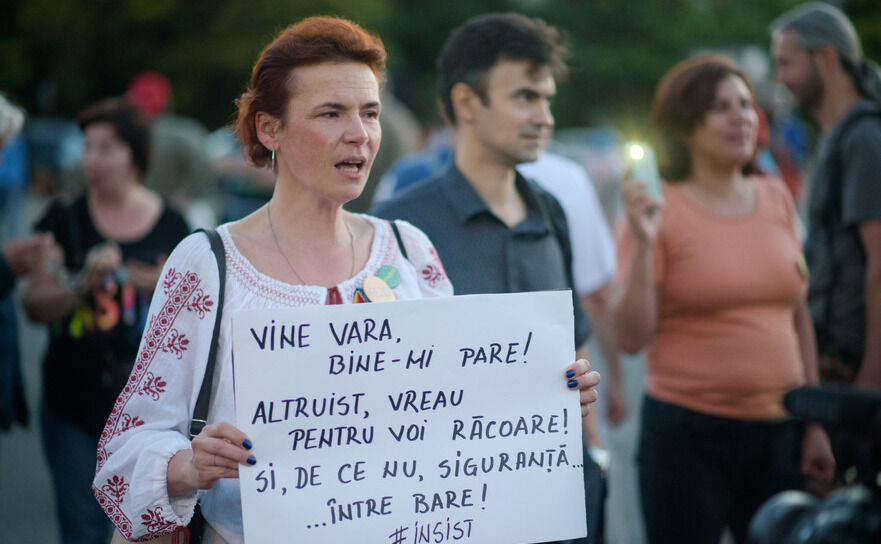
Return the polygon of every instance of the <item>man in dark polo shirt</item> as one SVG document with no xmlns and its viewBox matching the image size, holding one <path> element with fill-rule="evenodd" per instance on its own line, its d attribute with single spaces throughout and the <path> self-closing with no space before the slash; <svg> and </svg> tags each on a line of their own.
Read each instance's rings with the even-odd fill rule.
<svg viewBox="0 0 881 544">
<path fill-rule="evenodd" d="M 539 186 L 516 173 L 515 165 L 536 160 L 551 138 L 554 122 L 549 105 L 556 91 L 555 80 L 565 75 L 564 50 L 556 30 L 540 21 L 513 14 L 491 14 L 473 18 L 452 32 L 437 60 L 444 114 L 455 128 L 455 161 L 441 176 L 418 185 L 376 206 L 371 212 L 381 217 L 407 220 L 423 230 L 433 242 L 457 294 L 525 292 L 572 287 L 568 228 L 560 204 Z M 576 348 L 584 345 L 591 328 L 578 300 L 574 298 Z"/>
<path fill-rule="evenodd" d="M 416 185 L 375 206 L 370 213 L 389 219 L 405 219 L 423 230 L 433 242 L 457 294 L 508 293 L 567 288 L 573 292 L 577 357 L 587 356 L 585 344 L 591 330 L 576 294 L 572 279 L 571 250 L 568 228 L 561 205 L 538 185 L 516 173 L 515 165 L 536 160 L 550 139 L 555 121 L 549 108 L 556 91 L 555 80 L 566 76 L 565 49 L 557 30 L 538 20 L 514 14 L 491 14 L 474 17 L 452 32 L 437 58 L 442 113 L 455 131 L 455 155 L 453 164 L 437 178 Z M 586 463 L 589 542 L 601 542 L 601 520 L 602 486 L 594 464 Z M 596 411 L 591 411 L 592 424 L 585 428 L 589 446 L 599 445 L 596 433 Z"/>
</svg>

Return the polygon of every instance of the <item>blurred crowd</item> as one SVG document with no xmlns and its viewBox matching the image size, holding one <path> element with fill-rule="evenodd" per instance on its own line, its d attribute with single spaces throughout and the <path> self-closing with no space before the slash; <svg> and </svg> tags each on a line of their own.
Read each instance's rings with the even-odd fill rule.
<svg viewBox="0 0 881 544">
<path fill-rule="evenodd" d="M 259 207 L 271 195 L 274 179 L 265 169 L 250 167 L 229 125 L 210 130 L 197 120 L 174 112 L 171 82 L 159 72 L 147 71 L 137 74 L 123 94 L 150 121 L 152 157 L 144 182 L 185 214 L 192 228 L 208 227 L 239 218 Z M 22 130 L 9 137 L 3 149 L 0 177 L 4 191 L 4 240 L 26 232 L 20 199 L 29 194 L 44 197 L 76 194 L 85 184 L 81 162 L 84 145 L 83 135 L 75 120 L 50 117 L 27 116 L 22 110 Z M 347 207 L 353 211 L 366 212 L 374 202 L 379 202 L 411 184 L 422 181 L 442 170 L 453 157 L 449 129 L 430 120 L 419 120 L 394 96 L 390 82 L 383 93 L 383 141 L 364 193 Z M 744 63 L 744 70 L 753 70 L 760 121 L 757 161 L 765 171 L 783 180 L 798 204 L 803 204 L 806 196 L 804 188 L 810 150 L 818 134 L 770 78 L 769 58 L 755 55 L 756 46 L 727 52 Z M 613 226 L 618 215 L 620 194 L 617 186 L 626 169 L 625 136 L 613 126 L 557 129 L 551 149 L 579 164 L 589 174 L 589 181 L 600 198 L 607 221 Z"/>
<path fill-rule="evenodd" d="M 629 138 L 612 126 L 558 129 L 540 156 L 511 159 L 527 211 L 535 199 L 548 220 L 568 269 L 559 271 L 533 258 L 522 269 L 543 279 L 558 273 L 573 291 L 578 347 L 591 335 L 603 370 L 600 406 L 584 423 L 589 543 L 614 541 L 603 522 L 617 515 L 601 508 L 610 494 L 631 492 L 608 480 L 612 462 L 638 471 L 639 504 L 646 529 L 620 538 L 664 542 L 747 542 L 750 519 L 769 498 L 786 489 L 806 489 L 823 498 L 840 485 L 865 480 L 846 474 L 850 453 L 830 429 L 791 419 L 780 399 L 790 386 L 832 383 L 881 393 L 881 184 L 881 82 L 844 13 L 813 2 L 780 17 L 770 28 L 771 46 L 695 52 L 660 80 L 652 109 L 652 134 L 638 139 L 658 152 L 661 183 L 653 194 L 646 179 L 634 179 Z M 266 206 L 276 187 L 275 151 L 271 167 L 254 166 L 232 126 L 211 129 L 175 111 L 172 82 L 150 70 L 135 74 L 126 90 L 84 107 L 77 120 L 31 116 L 0 94 L 0 295 L 0 430 L 15 424 L 39 426 L 54 487 L 63 542 L 96 526 L 109 535 L 108 519 L 91 495 L 96 450 L 103 426 L 136 358 L 151 299 L 169 254 L 190 232 L 236 221 Z M 480 267 L 469 254 L 451 249 L 464 243 L 485 244 L 485 254 L 494 256 L 493 237 L 464 223 L 460 239 L 434 214 L 445 188 L 475 187 L 457 195 L 462 207 L 485 196 L 471 172 L 472 150 L 498 153 L 478 130 L 458 122 L 469 103 L 455 95 L 440 107 L 443 126 L 416 118 L 395 95 L 391 80 L 382 87 L 382 142 L 361 193 L 344 206 L 350 212 L 411 221 L 434 241 L 457 294 L 501 290 L 466 277 Z M 29 406 L 24 394 L 15 295 L 29 318 L 49 328 L 40 404 Z M 609 430 L 636 418 L 641 429 L 635 451 L 609 453 Z M 627 398 L 625 352 L 647 358 L 644 396 Z M 488 207 L 503 229 L 515 231 L 498 208 Z M 26 201 L 45 206 L 35 219 L 25 215 Z M 527 282 L 511 291 L 552 288 Z M 533 123 L 552 130 L 553 117 Z"/>
</svg>

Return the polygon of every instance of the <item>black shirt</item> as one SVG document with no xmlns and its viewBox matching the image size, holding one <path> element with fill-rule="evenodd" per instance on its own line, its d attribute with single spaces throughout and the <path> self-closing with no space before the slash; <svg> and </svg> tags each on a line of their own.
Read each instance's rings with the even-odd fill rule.
<svg viewBox="0 0 881 544">
<path fill-rule="evenodd" d="M 571 270 L 571 250 L 568 228 L 563 211 L 556 199 L 533 182 L 516 173 L 515 185 L 527 208 L 527 216 L 514 227 L 509 227 L 495 215 L 454 164 L 437 178 L 410 187 L 394 197 L 375 206 L 371 213 L 387 219 L 404 219 L 425 232 L 434 245 L 457 294 L 508 293 L 561 289 L 572 289 L 575 327 L 575 346 L 579 347 L 586 342 L 590 332 L 590 324 L 575 293 Z"/>
<path fill-rule="evenodd" d="M 102 287 L 85 295 L 83 304 L 59 321 L 51 324 L 49 349 L 44 360 L 43 384 L 46 404 L 56 415 L 98 437 L 117 397 L 127 379 L 135 359 L 147 318 L 152 291 L 137 291 L 128 280 L 125 265 L 108 275 Z M 64 252 L 64 264 L 71 273 L 78 273 L 82 268 L 89 250 L 107 240 L 96 230 L 89 214 L 86 196 L 82 195 L 73 202 L 54 201 L 35 227 L 37 231 L 51 232 Z M 153 264 L 162 255 L 167 256 L 190 231 L 181 214 L 164 204 L 163 211 L 151 230 L 140 240 L 118 243 L 125 261 L 134 259 Z"/>
</svg>

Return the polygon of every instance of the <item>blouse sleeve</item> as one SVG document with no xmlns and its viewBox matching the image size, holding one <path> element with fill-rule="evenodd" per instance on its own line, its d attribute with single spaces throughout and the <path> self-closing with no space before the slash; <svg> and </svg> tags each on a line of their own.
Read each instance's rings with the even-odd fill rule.
<svg viewBox="0 0 881 544">
<path fill-rule="evenodd" d="M 190 448 L 189 425 L 195 401 L 203 379 L 212 335 L 219 286 L 216 262 L 206 237 L 199 232 L 184 239 L 172 253 L 166 263 L 152 299 L 147 323 L 131 374 L 110 415 L 99 441 L 93 491 L 99 503 L 125 538 L 131 541 L 147 540 L 172 532 L 176 526 L 189 524 L 196 502 L 196 493 L 170 499 L 167 490 L 167 466 L 172 456 L 179 451 Z"/>
<path fill-rule="evenodd" d="M 407 252 L 407 258 L 415 268 L 421 293 L 426 297 L 453 296 L 453 287 L 448 278 L 442 263 L 435 248 L 424 232 L 405 220 L 398 219 L 394 221 L 398 227 L 404 246 Z"/>
</svg>

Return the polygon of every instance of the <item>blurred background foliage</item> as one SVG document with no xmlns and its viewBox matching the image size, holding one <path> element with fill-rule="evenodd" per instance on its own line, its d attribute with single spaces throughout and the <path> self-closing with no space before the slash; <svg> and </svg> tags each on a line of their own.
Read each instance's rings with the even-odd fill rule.
<svg viewBox="0 0 881 544">
<path fill-rule="evenodd" d="M 175 112 L 195 117 L 212 129 L 230 121 L 234 99 L 241 91 L 259 51 L 282 27 L 313 13 L 345 16 L 380 34 L 389 52 L 389 72 L 394 93 L 424 122 L 439 122 L 435 111 L 434 58 L 448 32 L 471 15 L 493 11 L 516 11 L 541 17 L 568 33 L 572 52 L 570 81 L 560 86 L 555 112 L 560 127 L 612 124 L 623 128 L 643 125 L 655 83 L 666 69 L 694 49 L 717 49 L 753 45 L 768 50 L 768 23 L 780 12 L 801 2 L 789 0 L 475 0 L 466 1 L 348 0 L 5 0 L 4 15 L 0 20 L 0 71 L 3 89 L 33 114 L 72 117 L 85 105 L 104 96 L 123 94 L 132 76 L 147 68 L 164 73 L 173 83 Z M 881 59 L 881 2 L 874 0 L 839 2 L 854 20 L 869 57 Z"/>
</svg>

